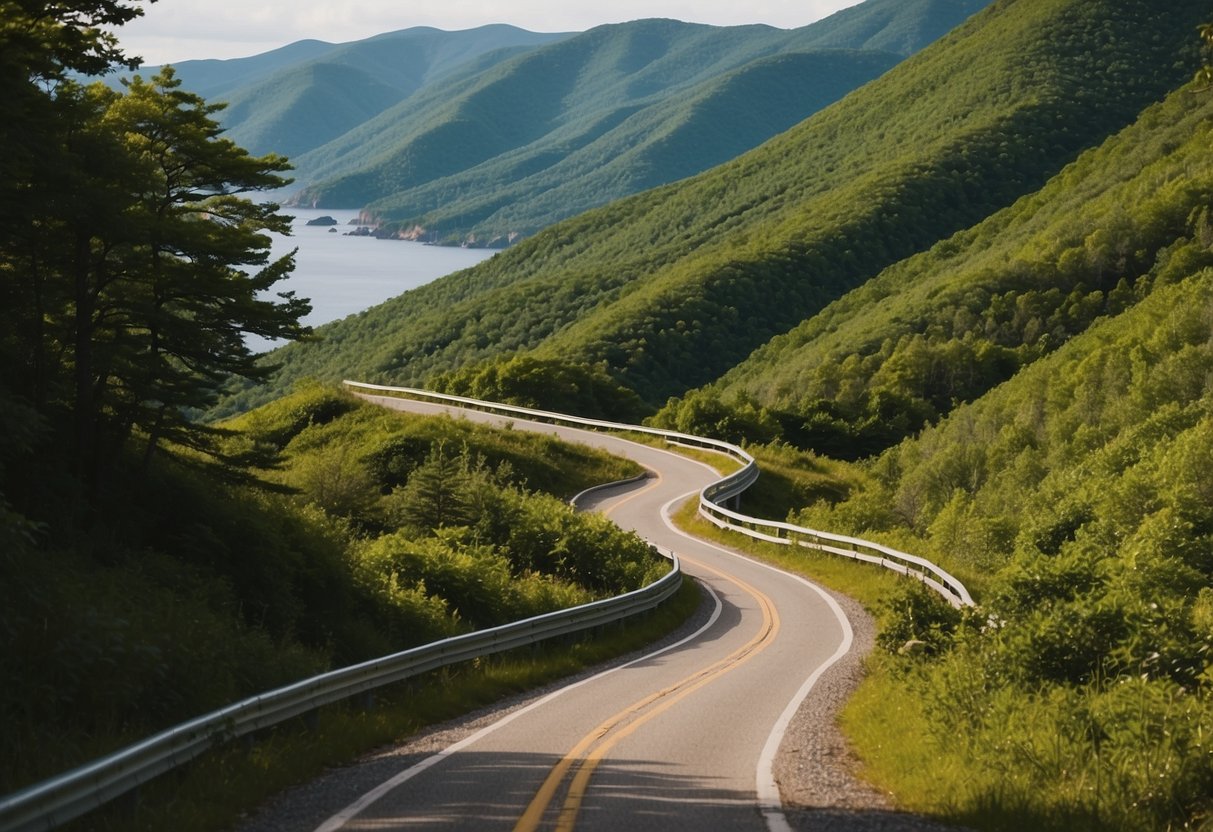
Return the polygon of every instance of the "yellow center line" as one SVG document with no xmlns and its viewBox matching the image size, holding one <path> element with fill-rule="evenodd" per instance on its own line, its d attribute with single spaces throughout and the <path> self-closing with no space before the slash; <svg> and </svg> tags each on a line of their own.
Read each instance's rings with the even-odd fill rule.
<svg viewBox="0 0 1213 832">
<path fill-rule="evenodd" d="M 608 517 L 622 506 L 642 495 L 660 486 L 663 481 L 662 475 L 658 472 L 653 472 L 654 476 L 652 482 L 643 488 L 628 495 L 610 506 L 606 511 L 602 512 L 603 515 Z"/>
<path fill-rule="evenodd" d="M 705 570 L 734 583 L 758 602 L 763 614 L 763 623 L 758 633 L 743 646 L 729 655 L 669 686 L 641 699 L 599 724 L 580 741 L 554 766 L 515 826 L 515 832 L 533 832 L 537 829 L 571 767 L 578 766 L 568 790 L 556 827 L 561 832 L 572 830 L 592 774 L 600 761 L 622 740 L 697 690 L 738 667 L 764 650 L 774 639 L 780 627 L 780 621 L 773 604 L 767 596 L 745 582 L 698 562 L 688 561 Z M 614 730 L 633 717 L 632 721 L 618 731 Z M 664 700 L 653 708 L 648 707 L 659 700 Z"/>
</svg>

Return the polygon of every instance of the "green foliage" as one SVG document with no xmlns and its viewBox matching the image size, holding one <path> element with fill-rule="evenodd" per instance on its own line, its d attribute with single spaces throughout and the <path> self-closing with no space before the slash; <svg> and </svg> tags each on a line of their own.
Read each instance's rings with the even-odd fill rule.
<svg viewBox="0 0 1213 832">
<path fill-rule="evenodd" d="M 258 409 L 255 413 L 250 413 L 234 424 L 244 433 L 254 437 L 258 441 L 268 443 L 280 450 L 305 429 L 315 425 L 324 425 L 355 409 L 356 401 L 339 390 L 312 383 L 300 384 L 300 394 L 284 398 Z"/>
<path fill-rule="evenodd" d="M 1167 279 L 1133 307 L 1098 323 L 970 405 L 959 408 L 939 425 L 885 453 L 873 466 L 885 495 L 919 536 L 915 551 L 935 552 L 946 566 L 962 565 L 994 572 L 983 585 L 982 627 L 956 629 L 928 661 L 893 686 L 925 699 L 933 737 L 923 752 L 943 758 L 942 770 L 965 771 L 966 783 L 950 779 L 934 789 L 934 805 L 949 804 L 952 819 L 995 830 L 1025 824 L 1044 829 L 1161 829 L 1198 826 L 1208 818 L 1213 773 L 1206 737 L 1213 720 L 1213 643 L 1209 627 L 1209 577 L 1213 572 L 1213 512 L 1207 473 L 1213 439 L 1213 407 L 1208 380 L 1213 374 L 1213 268 Z M 919 608 L 906 604 L 887 630 L 891 642 L 921 631 Z M 985 549 L 952 549 L 960 540 Z M 831 510 L 837 518 L 856 496 Z"/>
<path fill-rule="evenodd" d="M 503 24 L 453 32 L 417 27 L 344 44 L 329 45 L 318 54 L 308 53 L 260 72 L 260 63 L 269 63 L 269 55 L 224 62 L 228 64 L 246 64 L 240 77 L 213 78 L 216 68 L 197 62 L 177 66 L 186 85 L 207 96 L 221 95 L 230 105 L 223 119 L 233 140 L 257 153 L 272 152 L 296 157 L 321 147 L 364 124 L 421 90 L 473 70 L 482 71 L 520 51 L 536 48 L 566 35 L 534 33 Z M 225 67 L 229 73 L 238 67 Z"/>
<path fill-rule="evenodd" d="M 706 392 L 694 392 L 679 400 L 672 400 L 649 421 L 654 426 L 735 443 L 769 443 L 781 438 L 781 427 L 770 413 L 745 400 L 735 402 L 723 400 Z"/>
<path fill-rule="evenodd" d="M 537 357 L 593 366 L 605 361 L 615 378 L 653 404 L 715 379 L 773 336 L 785 332 L 890 265 L 935 244 L 1039 187 L 1084 149 L 1118 130 L 1189 74 L 1177 61 L 1198 18 L 1193 8 L 1136 0 L 1132 3 L 1020 0 L 1013 11 L 995 4 L 944 40 L 745 156 L 679 183 L 645 192 L 554 226 L 475 267 L 422 287 L 348 320 L 325 327 L 323 344 L 291 345 L 272 354 L 285 365 L 277 385 L 305 375 L 420 383 L 432 374 L 527 350 Z M 946 404 L 1007 376 L 1016 343 L 966 347 L 977 361 L 971 379 L 964 374 L 932 381 L 929 400 Z M 1092 316 L 1089 294 L 1110 291 L 1118 284 L 1086 284 L 1071 300 L 1080 278 L 1061 290 L 1058 322 Z M 940 365 L 957 349 L 930 340 L 929 332 L 893 332 L 890 351 L 902 336 L 925 335 L 925 366 Z M 870 407 L 857 395 L 855 407 L 874 423 L 905 399 L 878 399 Z M 766 390 L 749 397 L 772 411 L 798 411 L 771 400 Z M 928 412 L 912 406 L 904 413 L 908 430 Z M 1033 328 L 1035 344 L 1054 310 L 1047 310 Z M 1170 182 L 1158 199 L 1167 201 L 1183 180 Z M 999 288 L 1048 292 L 1049 284 Z M 229 400 L 228 407 L 247 407 L 253 398 Z M 846 421 L 844 410 L 825 421 Z"/>
<path fill-rule="evenodd" d="M 890 652 L 912 657 L 933 655 L 951 648 L 962 623 L 962 613 L 943 601 L 937 593 L 918 582 L 905 582 L 892 596 L 882 599 L 879 631 L 877 637 L 878 646 Z"/>
<path fill-rule="evenodd" d="M 780 416 L 786 440 L 844 458 L 872 455 L 918 431 L 961 403 L 974 400 L 1105 317 L 1121 313 L 1152 290 L 1212 262 L 1206 205 L 1213 199 L 1213 179 L 1206 160 L 1208 101 L 1193 105 L 1187 92 L 1145 112 L 1140 121 L 1100 148 L 1083 155 L 1038 192 L 918 256 L 899 263 L 754 354 L 707 391 L 724 398 L 746 396 Z"/>
<path fill-rule="evenodd" d="M 421 235 L 428 240 L 502 246 L 560 220 L 627 195 L 689 176 L 728 160 L 774 136 L 880 74 L 971 14 L 984 2 L 947 5 L 912 0 L 897 8 L 857 9 L 843 27 L 814 24 L 790 32 L 758 26 L 710 27 L 667 20 L 643 20 L 601 27 L 494 62 L 473 66 L 420 88 L 406 100 L 339 138 L 297 159 L 310 184 L 299 198 L 303 203 L 360 206 L 385 222 L 379 233 Z"/>
<path fill-rule="evenodd" d="M 416 538 L 410 531 L 381 536 L 363 545 L 356 555 L 358 568 L 367 574 L 367 580 L 380 581 L 384 588 L 395 593 L 413 591 L 442 604 L 446 614 L 472 628 L 490 627 L 589 601 L 593 596 L 585 589 L 533 573 L 518 577 L 512 574 L 509 560 L 486 545 L 468 545 L 444 537 Z"/>
<path fill-rule="evenodd" d="M 462 459 L 449 456 L 442 444 L 434 445 L 424 462 L 409 474 L 406 484 L 393 492 L 392 514 L 403 524 L 421 529 L 436 529 L 445 527 L 466 525 L 476 519 L 473 513 L 473 500 L 469 490 L 471 485 L 466 454 Z"/>
<path fill-rule="evenodd" d="M 567 446 L 551 437 L 490 429 L 454 419 L 409 417 L 371 406 L 337 390 L 309 384 L 296 394 L 224 426 L 233 456 L 273 462 L 236 484 L 178 447 L 143 468 L 136 460 L 118 470 L 94 507 L 97 518 L 86 537 L 72 526 L 72 493 L 42 467 L 50 438 L 31 410 L 16 403 L 0 409 L 0 422 L 12 429 L 0 446 L 1 474 L 27 482 L 20 513 L 0 503 L 0 560 L 0 711 L 6 729 L 0 747 L 0 779 L 5 791 L 70 767 L 151 731 L 289 681 L 478 627 L 494 625 L 639 587 L 668 568 L 647 546 L 598 517 L 581 517 L 558 498 L 521 490 L 523 480 L 569 491 L 632 474 L 635 467 L 586 448 Z M 437 492 L 452 498 L 435 513 Z"/>
<path fill-rule="evenodd" d="M 846 8 L 812 25 L 813 44 L 824 47 L 878 49 L 910 54 L 944 36 L 961 21 L 990 4 L 984 0 L 949 0 L 931 3 L 908 3 L 903 0 L 869 0 L 864 3 Z"/>
<path fill-rule="evenodd" d="M 297 321 L 310 307 L 287 291 L 269 299 L 264 295 L 293 268 L 291 255 L 270 261 L 268 231 L 285 229 L 287 221 L 273 204 L 256 204 L 242 194 L 283 186 L 286 161 L 278 157 L 255 158 L 225 138 L 212 116 L 221 108 L 182 90 L 170 68 L 146 83 L 137 75 L 121 94 L 98 83 L 85 88 L 66 80 L 27 94 L 45 120 L 30 119 L 28 127 L 43 143 L 38 155 L 6 181 L 5 211 L 24 200 L 0 235 L 0 289 L 3 329 L 0 384 L 33 405 L 71 447 L 74 474 L 94 493 L 116 465 L 126 443 L 137 434 L 148 459 L 162 440 L 201 449 L 210 445 L 214 432 L 193 422 L 187 414 L 209 405 L 220 382 L 232 375 L 255 379 L 267 374 L 243 342 L 245 332 L 296 339 L 307 332 Z M 77 20 L 67 7 L 45 11 L 45 20 Z M 6 18 L 5 31 L 25 24 Z"/>
<path fill-rule="evenodd" d="M 1213 569 L 1213 499 L 1207 474 L 1213 440 L 1213 262 L 1207 216 L 1211 190 L 1210 104 L 1189 85 L 1143 113 L 1137 124 L 1075 162 L 1038 193 L 925 254 L 900 264 L 769 349 L 768 360 L 805 353 L 797 374 L 836 401 L 907 375 L 902 371 L 921 349 L 984 342 L 1013 351 L 1017 363 L 999 385 L 976 386 L 971 403 L 954 402 L 929 426 L 867 462 L 842 501 L 822 501 L 793 515 L 800 523 L 864 534 L 930 557 L 966 581 L 982 603 L 973 620 L 939 624 L 917 598 L 895 597 L 886 610 L 881 641 L 894 654 L 911 639 L 926 647 L 876 661 L 875 693 L 860 695 L 862 719 L 898 727 L 898 736 L 875 738 L 848 718 L 884 787 L 906 795 L 908 804 L 973 828 L 1071 830 L 1200 828 L 1210 820 L 1213 773 L 1206 736 L 1213 719 L 1213 644 L 1209 627 L 1209 584 Z M 820 350 L 854 347 L 831 368 Z M 929 385 L 916 380 L 907 388 L 925 400 Z M 909 770 L 931 760 L 929 781 Z"/>
<path fill-rule="evenodd" d="M 645 407 L 635 392 L 617 383 L 603 367 L 581 365 L 523 355 L 500 359 L 436 375 L 428 380 L 427 389 L 462 396 L 589 417 L 632 423 L 639 421 L 646 413 Z"/>
<path fill-rule="evenodd" d="M 1213 52 L 1213 24 L 1205 23 L 1199 27 L 1199 32 L 1202 43 L 1204 56 L 1207 62 Z M 1213 83 L 1213 67 L 1208 62 L 1198 70 L 1195 80 L 1204 84 L 1206 88 Z"/>
<path fill-rule="evenodd" d="M 803 47 L 783 33 L 748 27 L 744 32 L 752 43 L 743 58 L 735 45 L 723 56 L 706 38 L 740 40 L 738 32 L 720 32 L 667 21 L 640 21 L 623 25 L 623 29 L 680 26 L 687 44 L 670 37 L 669 56 L 629 75 L 612 67 L 625 85 L 619 92 L 594 88 L 564 98 L 578 106 L 550 133 L 520 148 L 439 178 L 420 182 L 402 181 L 395 192 L 376 197 L 366 208 L 383 223 L 378 234 L 424 234 L 424 239 L 503 247 L 566 218 L 616 199 L 690 176 L 728 161 L 787 129 L 895 65 L 901 56 L 885 52 L 838 50 L 799 51 Z M 654 40 L 650 32 L 612 32 L 612 40 L 587 43 L 592 34 L 575 40 L 578 46 L 612 55 L 637 48 L 617 44 L 616 40 Z M 593 55 L 586 62 L 596 65 L 580 76 L 590 85 L 602 79 Z M 714 76 L 702 71 L 696 62 L 711 54 L 716 62 Z M 586 100 L 601 100 L 602 111 L 584 113 Z M 426 160 L 412 158 L 407 172 L 413 173 Z M 325 199 L 324 183 L 307 192 Z M 696 71 L 688 84 L 682 76 L 689 70 Z M 409 120 L 424 117 L 411 110 Z"/>
</svg>

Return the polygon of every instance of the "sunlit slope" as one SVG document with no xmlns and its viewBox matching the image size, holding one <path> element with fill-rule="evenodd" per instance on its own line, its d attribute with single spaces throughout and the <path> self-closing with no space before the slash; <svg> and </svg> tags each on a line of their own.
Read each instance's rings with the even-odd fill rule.
<svg viewBox="0 0 1213 832">
<path fill-rule="evenodd" d="M 812 45 L 817 47 L 880 50 L 909 55 L 940 38 L 961 21 L 989 5 L 989 0 L 869 0 L 840 11 L 813 25 Z"/>
<path fill-rule="evenodd" d="M 879 703 L 864 714 L 878 724 L 919 713 L 905 740 L 937 765 L 930 786 L 916 798 L 949 821 L 991 828 L 1157 830 L 1197 827 L 1208 818 L 1213 782 L 1206 739 L 1213 720 L 1210 653 L 1213 642 L 1213 478 L 1213 230 L 1208 217 L 1213 173 L 1213 95 L 1190 86 L 1153 111 L 1117 142 L 1066 173 L 1073 203 L 1124 196 L 1124 217 L 1076 210 L 1075 221 L 1088 236 L 1050 244 L 1038 229 L 1007 227 L 1030 255 L 1038 245 L 1059 254 L 1058 271 L 1093 256 L 1125 274 L 1128 298 L 1114 288 L 1098 320 L 993 389 L 871 461 L 869 480 L 836 505 L 818 503 L 795 516 L 801 523 L 891 539 L 978 581 L 983 612 L 980 622 L 941 626 L 913 603 L 884 642 L 895 652 L 906 634 L 943 634 L 899 681 L 883 683 Z M 877 767 L 890 738 L 884 733 L 864 749 Z M 945 712 L 966 714 L 953 725 L 926 716 Z M 1063 320 L 1080 309 L 1087 294 L 1059 310 Z M 939 284 L 941 307 L 956 287 Z M 1039 290 L 1023 290 L 1014 296 L 1030 301 Z M 973 307 L 953 303 L 959 320 Z M 1102 184 L 1094 167 L 1112 169 Z"/>
<path fill-rule="evenodd" d="M 773 339 L 710 388 L 727 399 L 745 398 L 781 413 L 793 432 L 808 419 L 815 424 L 791 437 L 836 453 L 849 438 L 828 428 L 879 417 L 885 425 L 900 420 L 903 435 L 949 411 L 957 403 L 972 400 L 1083 331 L 1099 317 L 1121 313 L 1151 290 L 1209 257 L 1207 207 L 1213 199 L 1213 156 L 1203 138 L 1210 107 L 1189 89 L 1146 111 L 1137 123 L 1080 158 L 1038 192 L 920 255 L 895 265 L 785 335 Z"/>
<path fill-rule="evenodd" d="M 739 361 L 738 353 L 799 322 L 846 289 L 1040 185 L 1079 150 L 1132 120 L 1142 106 L 1191 73 L 1175 59 L 1201 14 L 1160 2 L 1085 2 L 1075 0 L 998 3 L 959 32 L 758 151 L 674 191 L 617 206 L 605 244 L 631 239 L 642 254 L 636 266 L 647 279 L 633 280 L 620 300 L 565 329 L 540 348 L 547 354 L 608 361 L 641 394 L 655 401 L 694 380 L 710 380 Z M 604 272 L 577 257 L 545 282 Z M 667 266 L 650 253 L 680 249 L 679 256 Z M 591 251 L 612 267 L 626 255 Z M 651 250 L 635 237 L 656 234 Z"/>
<path fill-rule="evenodd" d="M 426 88 L 354 133 L 297 160 L 310 185 L 302 199 L 313 204 L 353 207 L 388 199 L 379 209 L 416 210 L 407 193 L 479 165 L 492 164 L 475 178 L 481 188 L 491 191 L 528 174 L 545 170 L 567 154 L 586 146 L 645 107 L 691 91 L 760 59 L 794 49 L 801 35 L 765 26 L 715 27 L 669 20 L 642 20 L 600 27 L 519 56 L 476 75 Z M 885 67 L 896 61 L 889 55 Z"/>
<path fill-rule="evenodd" d="M 311 374 L 416 382 L 434 372 L 524 348 L 575 362 L 605 362 L 618 377 L 653 402 L 713 380 L 773 336 L 786 331 L 883 269 L 1035 190 L 1085 147 L 1097 144 L 1190 74 L 1192 55 L 1183 55 L 1201 13 L 1157 0 L 1019 0 L 995 4 L 943 40 L 819 114 L 732 163 L 672 186 L 657 189 L 566 221 L 469 271 L 444 279 L 322 330 L 325 342 L 291 346 L 274 354 L 285 365 L 278 384 Z"/>
<path fill-rule="evenodd" d="M 451 176 L 372 202 L 366 209 L 400 226 L 425 228 L 427 239 L 468 238 L 491 242 L 531 234 L 557 221 L 624 196 L 686 177 L 730 160 L 785 130 L 894 66 L 901 57 L 884 51 L 818 50 L 762 58 L 718 79 L 703 83 L 687 94 L 664 97 L 650 106 L 614 108 L 603 118 L 556 130 L 538 141 Z"/>
</svg>

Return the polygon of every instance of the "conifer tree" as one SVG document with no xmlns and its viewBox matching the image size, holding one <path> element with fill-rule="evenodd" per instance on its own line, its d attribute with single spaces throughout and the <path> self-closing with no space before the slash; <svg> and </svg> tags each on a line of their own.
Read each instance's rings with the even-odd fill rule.
<svg viewBox="0 0 1213 832">
<path fill-rule="evenodd" d="M 273 296 L 272 288 L 293 269 L 292 255 L 270 260 L 270 232 L 288 232 L 289 222 L 273 203 L 257 203 L 245 195 L 284 186 L 289 165 L 281 156 L 253 157 L 226 138 L 214 116 L 221 107 L 183 90 L 170 67 L 149 81 L 136 77 L 124 91 L 73 82 L 71 73 L 99 74 L 114 66 L 132 66 L 106 28 L 126 23 L 141 11 L 120 2 L 23 3 L 3 2 L 0 20 L 0 73 L 12 92 L 0 110 L 0 398 L 32 404 L 70 449 L 76 474 L 92 488 L 134 435 L 139 435 L 145 461 L 164 439 L 206 449 L 213 431 L 190 422 L 189 411 L 206 405 L 220 382 L 233 375 L 256 379 L 269 372 L 244 345 L 246 332 L 273 338 L 299 338 L 308 332 L 298 321 L 310 308 L 288 292 Z"/>
</svg>

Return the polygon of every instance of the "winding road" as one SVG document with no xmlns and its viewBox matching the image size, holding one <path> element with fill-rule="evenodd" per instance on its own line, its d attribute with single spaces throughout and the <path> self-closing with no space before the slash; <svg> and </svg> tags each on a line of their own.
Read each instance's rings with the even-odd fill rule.
<svg viewBox="0 0 1213 832">
<path fill-rule="evenodd" d="M 644 481 L 596 492 L 591 506 L 660 547 L 678 553 L 685 573 L 699 580 L 710 596 L 711 613 L 696 631 L 675 643 L 555 690 L 484 725 L 456 742 L 390 773 L 381 763 L 371 783 L 365 777 L 339 797 L 327 796 L 301 816 L 270 826 L 325 832 L 392 829 L 613 830 L 788 830 L 772 767 L 789 720 L 820 676 L 852 648 L 852 629 L 837 601 L 805 580 L 682 533 L 669 522 L 669 511 L 718 477 L 709 467 L 671 452 L 599 433 L 510 419 L 513 428 L 554 434 L 636 460 L 651 473 Z M 364 396 L 382 406 L 501 423 L 501 417 L 399 398 Z"/>
</svg>

